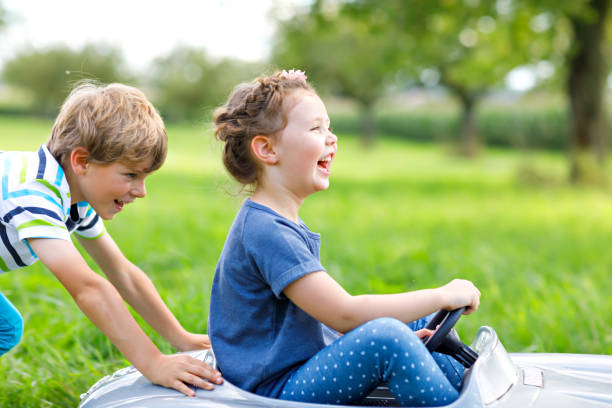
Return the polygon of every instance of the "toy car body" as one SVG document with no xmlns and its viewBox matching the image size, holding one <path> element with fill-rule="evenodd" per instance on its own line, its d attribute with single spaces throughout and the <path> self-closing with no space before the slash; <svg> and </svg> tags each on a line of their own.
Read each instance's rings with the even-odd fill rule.
<svg viewBox="0 0 612 408">
<path fill-rule="evenodd" d="M 463 408 L 489 407 L 494 408 L 518 407 L 522 408 L 535 407 L 595 407 L 612 406 L 612 356 L 569 354 L 507 353 L 493 328 L 483 326 L 479 330 L 471 347 L 479 355 L 473 366 L 465 372 L 463 386 L 459 398 L 446 407 Z M 197 389 L 195 397 L 188 397 L 176 391 L 151 384 L 134 367 L 127 367 L 101 379 L 86 393 L 81 396 L 80 408 L 106 408 L 110 407 L 149 408 L 171 407 L 175 408 L 200 407 L 220 408 L 265 407 L 314 408 L 331 406 L 320 404 L 293 402 L 262 397 L 240 389 L 226 380 L 211 391 Z M 379 387 L 362 402 L 367 406 L 397 406 L 397 402 L 385 387 Z M 188 353 L 214 366 L 215 360 L 212 350 L 201 350 Z"/>
</svg>

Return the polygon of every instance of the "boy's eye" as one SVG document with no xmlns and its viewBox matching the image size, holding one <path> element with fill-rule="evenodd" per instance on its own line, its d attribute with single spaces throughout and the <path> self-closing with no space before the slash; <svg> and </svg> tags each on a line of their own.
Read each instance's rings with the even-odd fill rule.
<svg viewBox="0 0 612 408">
<path fill-rule="evenodd" d="M 310 130 L 313 131 L 317 130 L 321 127 L 317 126 L 312 127 Z"/>
<path fill-rule="evenodd" d="M 125 173 L 126 177 L 131 178 L 135 178 L 138 176 L 134 173 Z"/>
</svg>

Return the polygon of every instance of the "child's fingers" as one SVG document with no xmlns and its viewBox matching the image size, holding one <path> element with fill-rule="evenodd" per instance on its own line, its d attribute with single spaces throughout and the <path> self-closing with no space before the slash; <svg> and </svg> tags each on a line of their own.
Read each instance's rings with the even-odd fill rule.
<svg viewBox="0 0 612 408">
<path fill-rule="evenodd" d="M 194 358 L 190 358 L 189 362 L 191 363 L 190 372 L 195 375 L 199 377 L 203 378 L 217 384 L 221 384 L 222 380 L 221 373 L 213 368 L 207 364 L 201 361 Z M 212 384 L 207 382 L 208 386 L 209 384 L 212 390 Z"/>
<path fill-rule="evenodd" d="M 195 392 L 184 383 L 183 381 L 176 379 L 171 385 L 171 387 L 184 394 L 191 397 L 195 396 Z"/>
</svg>

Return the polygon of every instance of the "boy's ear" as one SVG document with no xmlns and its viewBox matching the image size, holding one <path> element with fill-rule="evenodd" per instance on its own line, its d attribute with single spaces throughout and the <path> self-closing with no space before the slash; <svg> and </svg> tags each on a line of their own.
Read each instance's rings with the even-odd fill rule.
<svg viewBox="0 0 612 408">
<path fill-rule="evenodd" d="M 272 165 L 278 163 L 278 156 L 274 146 L 273 142 L 270 137 L 263 135 L 256 135 L 251 142 L 251 148 L 255 157 L 261 161 L 266 164 Z"/>
<path fill-rule="evenodd" d="M 70 165 L 75 174 L 79 175 L 83 175 L 87 173 L 87 169 L 89 164 L 88 159 L 89 155 L 88 151 L 84 148 L 79 146 L 75 148 L 71 151 L 69 159 L 70 159 Z"/>
</svg>

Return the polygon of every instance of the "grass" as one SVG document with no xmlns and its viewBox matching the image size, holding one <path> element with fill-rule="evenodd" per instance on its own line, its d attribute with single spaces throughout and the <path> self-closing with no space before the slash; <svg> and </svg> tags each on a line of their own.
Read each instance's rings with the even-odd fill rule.
<svg viewBox="0 0 612 408">
<path fill-rule="evenodd" d="M 383 141 L 371 149 L 363 150 L 353 137 L 340 136 L 339 153 L 334 163 L 331 189 L 308 198 L 300 215 L 313 231 L 322 233 L 322 261 L 329 271 L 350 293 L 391 293 L 441 285 L 458 276 L 474 281 L 483 293 L 480 311 L 459 321 L 458 330 L 468 344 L 481 324 L 494 327 L 508 351 L 591 353 L 612 354 L 612 329 L 609 323 L 612 307 L 611 252 L 608 247 L 612 241 L 612 197 L 608 189 L 572 188 L 565 184 L 566 160 L 562 154 L 532 153 L 528 157 L 513 151 L 489 150 L 477 161 L 451 157 L 443 147 Z M 223 173 L 218 147 L 204 126 L 169 126 L 170 150 L 166 165 L 148 179 L 148 197 L 129 206 L 106 226 L 125 254 L 148 273 L 173 312 L 188 330 L 205 332 L 211 279 L 228 228 L 243 198 Z M 0 359 L 0 407 L 77 406 L 80 395 L 102 376 L 128 364 L 103 335 L 81 313 L 67 293 L 44 267 L 39 264 L 0 276 L 0 289 L 19 308 L 27 324 L 21 345 Z M 44 120 L 0 118 L 1 149 L 34 149 L 46 140 L 51 124 Z M 143 327 L 164 352 L 173 352 L 166 342 L 143 323 Z"/>
</svg>

